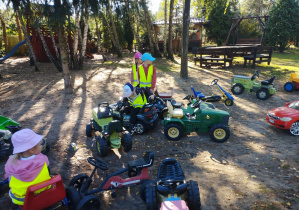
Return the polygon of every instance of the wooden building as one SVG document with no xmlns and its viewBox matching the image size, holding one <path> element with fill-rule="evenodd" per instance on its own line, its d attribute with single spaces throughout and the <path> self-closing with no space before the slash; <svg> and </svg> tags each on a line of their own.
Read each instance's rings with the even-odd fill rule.
<svg viewBox="0 0 299 210">
<path fill-rule="evenodd" d="M 199 18 L 190 17 L 189 30 L 189 36 L 188 51 L 192 51 L 193 46 L 194 47 L 201 47 L 202 43 L 202 32 L 203 24 L 204 24 L 210 21 Z M 173 51 L 178 53 L 181 49 L 181 40 L 182 22 L 182 18 L 174 18 L 173 21 L 173 34 L 174 32 L 173 39 Z M 163 52 L 164 34 L 163 32 L 164 28 L 164 19 L 162 20 L 154 21 L 153 24 L 158 41 L 159 50 Z M 167 25 L 169 24 L 168 22 Z"/>
</svg>

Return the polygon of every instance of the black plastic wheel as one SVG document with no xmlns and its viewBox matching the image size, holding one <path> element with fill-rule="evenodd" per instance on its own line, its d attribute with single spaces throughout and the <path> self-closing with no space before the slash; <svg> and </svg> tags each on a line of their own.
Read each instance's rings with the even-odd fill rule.
<svg viewBox="0 0 299 210">
<path fill-rule="evenodd" d="M 201 209 L 201 205 L 199 189 L 198 185 L 196 181 L 191 180 L 187 183 L 188 195 L 188 199 L 187 204 L 190 210 L 199 210 Z"/>
<path fill-rule="evenodd" d="M 79 203 L 78 204 L 76 210 L 99 210 L 101 205 L 100 201 L 98 197 L 94 195 L 90 195 L 83 197 Z"/>
<path fill-rule="evenodd" d="M 221 124 L 217 124 L 213 125 L 210 129 L 209 134 L 212 140 L 218 143 L 222 143 L 226 141 L 229 137 L 230 136 L 230 132 L 229 128 L 225 125 Z"/>
<path fill-rule="evenodd" d="M 231 88 L 231 92 L 236 95 L 238 95 L 242 93 L 243 93 L 244 89 L 244 86 L 241 84 L 238 83 L 234 84 Z"/>
<path fill-rule="evenodd" d="M 129 133 L 125 133 L 125 135 L 124 133 L 121 139 L 121 143 L 123 147 L 123 149 L 125 152 L 129 152 L 131 150 L 132 146 L 132 139 L 130 134 Z"/>
<path fill-rule="evenodd" d="M 146 198 L 146 202 L 147 210 L 156 210 L 160 209 L 158 207 L 157 196 L 156 187 L 154 186 L 147 186 L 145 190 Z"/>
<path fill-rule="evenodd" d="M 256 93 L 256 97 L 261 100 L 265 100 L 269 98 L 270 97 L 270 93 L 269 90 L 262 88 L 263 89 L 259 89 Z"/>
<path fill-rule="evenodd" d="M 166 138 L 173 141 L 177 141 L 178 140 L 182 137 L 183 133 L 183 126 L 177 123 L 168 123 L 164 128 L 164 134 Z"/>
<path fill-rule="evenodd" d="M 146 187 L 151 186 L 156 186 L 156 181 L 152 180 L 144 179 L 146 180 L 141 180 L 141 185 L 139 193 L 140 193 L 140 196 L 145 203 L 146 201 Z"/>
<path fill-rule="evenodd" d="M 86 136 L 88 137 L 92 137 L 92 125 L 91 124 L 87 124 L 86 127 Z"/>
<path fill-rule="evenodd" d="M 232 106 L 234 103 L 234 101 L 230 99 L 226 99 L 225 101 L 225 105 L 228 106 Z"/>
<path fill-rule="evenodd" d="M 295 90 L 295 86 L 294 82 L 287 82 L 286 84 L 285 82 L 284 89 L 285 91 L 289 92 L 293 92 Z"/>
<path fill-rule="evenodd" d="M 100 157 L 104 157 L 107 156 L 108 152 L 108 147 L 107 143 L 104 139 L 99 136 L 97 136 L 96 139 L 97 152 Z"/>
<path fill-rule="evenodd" d="M 71 187 L 66 188 L 66 196 L 68 203 L 68 209 L 73 210 L 75 210 L 78 204 L 81 199 L 81 197 L 79 193 L 74 186 L 69 186 Z"/>
<path fill-rule="evenodd" d="M 136 125 L 135 123 L 135 131 L 134 129 L 135 133 L 140 134 L 142 134 L 146 131 L 144 123 L 140 121 L 137 121 Z"/>
<path fill-rule="evenodd" d="M 70 184 L 69 182 L 69 186 L 74 186 L 78 192 L 79 192 L 84 181 L 85 182 L 89 176 L 85 174 L 79 174 L 77 175 L 71 179 Z"/>
</svg>

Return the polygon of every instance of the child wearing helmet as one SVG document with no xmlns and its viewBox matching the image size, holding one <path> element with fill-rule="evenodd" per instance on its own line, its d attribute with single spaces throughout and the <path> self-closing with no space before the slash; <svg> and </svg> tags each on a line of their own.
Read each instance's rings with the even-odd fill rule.
<svg viewBox="0 0 299 210">
<path fill-rule="evenodd" d="M 13 153 L 14 155 L 10 156 L 5 166 L 5 175 L 9 180 L 9 186 L 10 188 L 9 195 L 14 203 L 18 205 L 23 205 L 24 203 L 26 192 L 28 187 L 35 184 L 45 181 L 51 178 L 49 174 L 48 166 L 49 162 L 47 156 L 40 153 L 42 148 L 41 143 L 44 136 L 36 134 L 33 130 L 27 129 L 22 129 L 12 135 Z M 47 187 L 37 191 L 37 193 L 47 189 Z"/>
<path fill-rule="evenodd" d="M 131 123 L 130 130 L 131 134 L 133 134 L 134 133 L 135 125 L 137 119 L 137 115 L 140 111 L 143 106 L 147 103 L 147 99 L 145 95 L 144 90 L 138 87 L 133 87 L 130 83 L 126 83 L 123 88 L 123 93 L 122 97 L 124 98 L 124 101 L 128 101 L 130 105 L 129 107 L 126 107 L 126 113 L 130 113 L 130 125 Z M 153 100 L 154 96 L 150 89 L 148 89 L 151 100 L 152 98 Z"/>
<path fill-rule="evenodd" d="M 135 87 L 139 84 L 138 79 L 137 70 L 140 64 L 141 66 L 142 62 L 142 59 L 141 61 L 142 54 L 139 52 L 137 52 L 137 54 L 136 52 L 134 56 L 135 60 L 135 65 L 133 65 L 131 75 L 131 84 Z"/>
</svg>

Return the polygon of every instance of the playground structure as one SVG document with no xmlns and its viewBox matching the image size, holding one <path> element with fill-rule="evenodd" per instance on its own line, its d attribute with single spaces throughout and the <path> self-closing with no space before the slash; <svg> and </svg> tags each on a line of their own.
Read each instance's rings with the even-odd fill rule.
<svg viewBox="0 0 299 210">
<path fill-rule="evenodd" d="M 262 45 L 263 39 L 265 32 L 265 25 L 267 21 L 270 16 L 268 16 L 264 15 L 266 16 L 261 16 L 245 17 L 235 18 L 231 18 L 231 22 L 232 24 L 226 40 L 224 45 L 227 46 L 229 41 L 230 35 L 233 33 L 234 38 L 233 45 Z M 254 19 L 256 18 L 258 20 L 261 31 L 262 29 L 262 33 L 261 37 L 256 39 L 252 38 L 242 39 L 244 38 L 238 38 L 237 31 L 236 31 L 239 24 L 240 26 L 241 21 L 245 19 Z M 262 19 L 264 19 L 264 23 L 263 21 Z"/>
</svg>

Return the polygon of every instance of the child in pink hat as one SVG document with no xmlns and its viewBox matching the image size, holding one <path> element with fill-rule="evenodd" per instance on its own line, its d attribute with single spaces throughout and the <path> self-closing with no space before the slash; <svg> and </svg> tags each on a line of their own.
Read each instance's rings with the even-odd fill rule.
<svg viewBox="0 0 299 210">
<path fill-rule="evenodd" d="M 142 58 L 141 60 L 142 54 L 140 52 L 136 52 L 138 53 L 135 53 L 134 57 L 135 61 L 135 63 L 132 68 L 131 77 L 131 84 L 135 87 L 139 84 L 138 79 L 137 68 L 138 70 L 139 65 L 143 64 L 142 63 Z"/>
<path fill-rule="evenodd" d="M 42 148 L 41 143 L 44 136 L 36 134 L 33 130 L 27 129 L 22 129 L 12 135 L 13 153 L 14 155 L 10 156 L 5 166 L 5 175 L 9 180 L 9 184 L 10 188 L 9 195 L 14 203 L 18 205 L 23 205 L 27 189 L 30 186 L 44 181 L 50 179 L 48 167 L 49 163 L 47 156 L 40 153 Z M 43 189 L 39 191 L 46 190 Z"/>
</svg>

